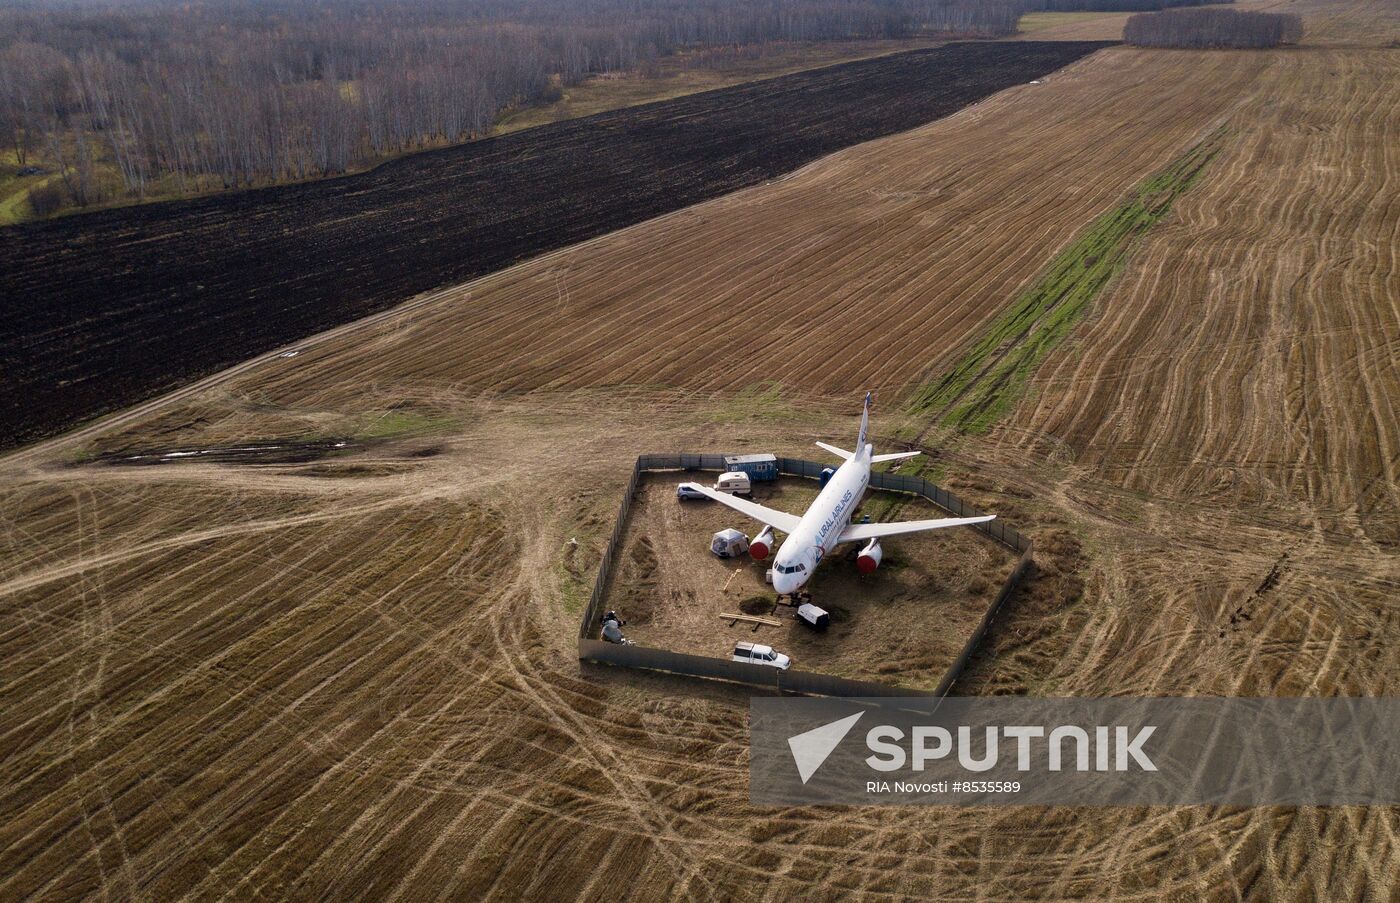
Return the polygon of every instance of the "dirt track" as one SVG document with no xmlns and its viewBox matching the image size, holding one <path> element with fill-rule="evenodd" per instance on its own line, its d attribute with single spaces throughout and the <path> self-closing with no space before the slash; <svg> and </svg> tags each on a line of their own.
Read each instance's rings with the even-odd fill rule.
<svg viewBox="0 0 1400 903">
<path fill-rule="evenodd" d="M 97 439 L 53 443 L 0 464 L 0 891 L 4 896 L 444 898 L 956 899 L 1390 899 L 1398 892 L 1400 815 L 1393 809 L 759 810 L 747 805 L 744 693 L 578 666 L 569 600 L 593 565 L 636 451 L 756 446 L 811 456 L 810 439 L 852 436 L 860 388 L 878 386 L 876 431 L 893 430 L 896 392 L 944 366 L 1077 229 L 1201 135 L 1226 125 L 1224 149 L 1039 373 L 1032 394 L 985 438 L 929 434 L 946 485 L 1033 536 L 1040 570 L 967 675 L 965 693 L 1394 695 L 1400 673 L 1393 420 L 1400 291 L 1396 283 L 1396 52 L 1346 46 L 1390 41 L 1393 5 L 1327 3 L 1308 26 L 1336 45 L 1260 54 L 1103 52 L 1038 86 L 1021 86 L 940 123 L 840 153 L 791 177 L 511 270 L 182 397 Z M 88 450 L 339 435 L 394 413 L 411 428 L 360 455 L 296 466 L 64 466 Z M 730 312 L 767 286 L 757 324 L 802 337 L 839 366 L 815 379 L 791 348 L 725 331 Z M 882 341 L 872 310 L 905 326 L 907 339 Z M 467 316 L 466 297 L 499 302 L 495 318 Z"/>
<path fill-rule="evenodd" d="M 0 378 L 0 446 L 38 437 L 321 330 L 391 306 L 416 293 L 447 285 L 774 177 L 839 148 L 927 123 L 1004 88 L 1041 76 L 1104 46 L 1090 43 L 1006 44 L 966 43 L 860 61 L 553 124 L 468 145 L 401 158 L 365 174 L 313 183 L 111 210 L 0 230 L 0 292 L 4 321 L 0 349 L 9 362 Z"/>
</svg>

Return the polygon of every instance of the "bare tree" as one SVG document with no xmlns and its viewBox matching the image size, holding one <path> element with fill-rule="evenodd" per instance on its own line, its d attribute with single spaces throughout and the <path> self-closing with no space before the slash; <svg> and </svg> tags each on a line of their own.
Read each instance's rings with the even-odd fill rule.
<svg viewBox="0 0 1400 903">
<path fill-rule="evenodd" d="M 30 154 L 40 143 L 49 128 L 52 117 L 60 115 L 63 105 L 62 95 L 68 82 L 67 58 L 53 47 L 25 40 L 17 40 L 0 47 L 0 118 L 7 142 L 12 146 L 20 166 L 26 165 Z"/>
</svg>

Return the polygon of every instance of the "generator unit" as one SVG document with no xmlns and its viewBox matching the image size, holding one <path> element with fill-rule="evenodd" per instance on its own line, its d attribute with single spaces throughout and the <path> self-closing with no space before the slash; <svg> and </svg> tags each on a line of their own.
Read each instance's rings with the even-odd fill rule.
<svg viewBox="0 0 1400 903">
<path fill-rule="evenodd" d="M 710 549 L 712 553 L 721 558 L 734 558 L 746 554 L 749 549 L 749 543 L 747 535 L 735 529 L 728 528 L 718 532 L 713 535 Z"/>
</svg>

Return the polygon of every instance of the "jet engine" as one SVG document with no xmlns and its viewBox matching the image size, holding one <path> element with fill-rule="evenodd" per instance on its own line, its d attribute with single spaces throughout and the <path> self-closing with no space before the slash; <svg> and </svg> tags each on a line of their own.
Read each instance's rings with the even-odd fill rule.
<svg viewBox="0 0 1400 903">
<path fill-rule="evenodd" d="M 862 574 L 870 574 L 877 569 L 882 559 L 882 548 L 877 537 L 862 548 L 857 557 L 857 569 Z"/>
<path fill-rule="evenodd" d="M 749 549 L 750 553 L 755 560 L 761 561 L 766 559 L 774 543 L 774 532 L 771 526 L 767 526 L 750 542 Z"/>
</svg>

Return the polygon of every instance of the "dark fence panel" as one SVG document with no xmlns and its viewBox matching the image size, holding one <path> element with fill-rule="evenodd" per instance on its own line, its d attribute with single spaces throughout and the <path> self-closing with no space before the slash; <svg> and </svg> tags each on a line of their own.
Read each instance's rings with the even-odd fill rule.
<svg viewBox="0 0 1400 903">
<path fill-rule="evenodd" d="M 950 666 L 932 695 L 941 697 L 948 695 L 956 681 L 960 678 L 972 656 L 980 645 L 987 631 L 1004 604 L 1014 591 L 1030 567 L 1032 551 L 1029 542 L 1013 570 L 1005 581 L 977 627 L 972 633 L 959 656 Z"/>
<path fill-rule="evenodd" d="M 632 503 L 643 472 L 671 470 L 724 470 L 723 454 L 648 454 L 637 457 L 611 535 L 601 558 L 598 575 L 579 628 L 579 659 L 587 661 L 714 679 L 783 691 L 830 696 L 945 696 L 950 692 L 1000 611 L 1030 567 L 1033 548 L 1030 540 L 998 519 L 972 527 L 1022 554 L 960 653 L 932 693 L 811 672 L 785 671 L 707 656 L 700 656 L 643 646 L 611 644 L 595 638 L 601 627 L 602 606 L 609 587 L 616 552 L 626 528 Z M 872 472 L 870 485 L 879 489 L 919 494 L 957 517 L 977 517 L 982 513 L 950 492 L 919 477 L 887 472 Z M 781 473 L 816 479 L 828 465 L 803 459 L 780 457 L 777 462 Z"/>
<path fill-rule="evenodd" d="M 613 561 L 630 516 L 630 510 L 642 473 L 640 457 L 633 470 L 619 508 L 618 516 L 601 558 L 598 573 L 588 602 L 581 620 L 579 636 L 580 642 L 591 638 L 595 630 L 601 629 L 601 608 L 611 576 Z"/>
<path fill-rule="evenodd" d="M 720 680 L 781 691 L 831 696 L 928 696 L 928 691 L 909 690 L 878 683 L 853 680 L 819 673 L 779 669 L 637 645 L 620 645 L 594 639 L 580 640 L 579 658 L 586 661 Z"/>
<path fill-rule="evenodd" d="M 580 642 L 580 658 L 589 661 L 716 679 L 726 680 L 777 689 L 777 669 L 705 656 L 701 656 L 636 645 L 619 645 L 595 639 L 585 639 Z"/>
</svg>

